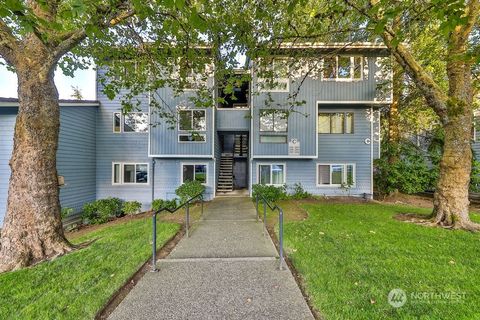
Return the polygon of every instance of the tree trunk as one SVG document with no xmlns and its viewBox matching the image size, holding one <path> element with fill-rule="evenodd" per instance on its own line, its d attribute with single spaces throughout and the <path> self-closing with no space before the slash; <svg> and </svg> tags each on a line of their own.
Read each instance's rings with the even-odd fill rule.
<svg viewBox="0 0 480 320">
<path fill-rule="evenodd" d="M 388 162 L 393 165 L 399 160 L 399 144 L 400 140 L 399 117 L 399 106 L 402 89 L 403 88 L 402 81 L 404 72 L 399 64 L 395 63 L 393 69 L 393 80 L 392 84 L 393 88 L 393 96 L 392 103 L 389 109 L 388 116 L 388 143 L 389 145 Z"/>
<path fill-rule="evenodd" d="M 22 67 L 17 67 L 19 107 L 15 128 L 13 153 L 10 161 L 11 173 L 8 196 L 7 211 L 4 225 L 1 236 L 0 261 L 0 272 L 21 268 L 43 260 L 52 258 L 71 251 L 72 247 L 65 238 L 61 221 L 58 182 L 56 167 L 56 153 L 58 145 L 59 125 L 59 114 L 58 95 L 53 78 L 53 66 L 35 65 L 25 62 Z M 42 59 L 34 59 L 42 64 Z"/>
<path fill-rule="evenodd" d="M 465 53 L 465 48 L 460 45 L 455 47 L 455 39 L 447 63 L 447 72 L 449 79 L 448 121 L 444 125 L 445 137 L 443 154 L 440 163 L 440 172 L 439 179 L 434 197 L 434 208 L 433 213 L 436 224 L 454 228 L 470 230 L 479 230 L 479 226 L 471 221 L 469 215 L 469 198 L 468 200 L 472 158 L 472 154 L 470 142 L 473 117 L 472 103 L 473 96 L 470 64 L 457 57 Z"/>
</svg>

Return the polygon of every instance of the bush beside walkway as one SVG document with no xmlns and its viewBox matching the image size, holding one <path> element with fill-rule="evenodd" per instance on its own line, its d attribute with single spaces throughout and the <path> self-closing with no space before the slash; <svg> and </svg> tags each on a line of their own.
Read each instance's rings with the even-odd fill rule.
<svg viewBox="0 0 480 320">
<path fill-rule="evenodd" d="M 112 294 L 118 290 L 129 277 L 138 270 L 151 254 L 151 219 L 144 219 L 140 218 L 117 223 L 83 233 L 74 239 L 70 239 L 73 243 L 78 244 L 94 240 L 90 245 L 67 255 L 33 267 L 0 275 L 0 319 L 92 319 L 108 300 Z M 161 248 L 181 227 L 175 223 L 158 223 L 157 228 L 157 245 Z"/>
</svg>

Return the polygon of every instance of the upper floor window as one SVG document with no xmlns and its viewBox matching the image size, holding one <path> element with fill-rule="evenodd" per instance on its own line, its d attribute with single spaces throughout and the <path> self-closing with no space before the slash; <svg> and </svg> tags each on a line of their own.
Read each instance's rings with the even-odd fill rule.
<svg viewBox="0 0 480 320">
<path fill-rule="evenodd" d="M 354 114 L 351 112 L 347 112 L 343 113 L 318 113 L 318 133 L 327 134 L 350 134 L 354 133 Z"/>
<path fill-rule="evenodd" d="M 288 112 L 281 110 L 271 110 L 262 109 L 260 112 L 260 132 L 286 132 L 288 125 Z"/>
<path fill-rule="evenodd" d="M 327 57 L 323 58 L 322 75 L 322 80 L 337 80 L 342 81 L 355 80 L 359 80 L 363 79 L 363 69 L 364 61 L 363 57 L 359 56 L 335 56 L 331 57 Z"/>
<path fill-rule="evenodd" d="M 148 163 L 112 163 L 112 184 L 148 184 Z"/>
<path fill-rule="evenodd" d="M 266 92 L 289 92 L 289 69 L 288 60 L 286 59 L 276 58 L 278 59 L 273 59 L 269 65 L 259 70 L 259 78 L 257 79 L 258 87 L 259 91 Z"/>
<path fill-rule="evenodd" d="M 119 112 L 115 112 L 113 115 L 113 133 L 129 132 L 133 132 L 142 133 L 148 132 L 149 122 L 148 117 L 148 113 L 144 112 L 133 112 L 127 113 L 123 115 Z"/>
<path fill-rule="evenodd" d="M 317 186 L 335 186 L 339 187 L 347 185 L 348 186 L 353 186 L 355 183 L 355 164 L 317 164 Z"/>
<path fill-rule="evenodd" d="M 206 131 L 206 110 L 200 110 L 189 109 L 185 110 L 178 110 L 179 116 L 179 120 L 178 129 L 181 131 Z"/>
</svg>

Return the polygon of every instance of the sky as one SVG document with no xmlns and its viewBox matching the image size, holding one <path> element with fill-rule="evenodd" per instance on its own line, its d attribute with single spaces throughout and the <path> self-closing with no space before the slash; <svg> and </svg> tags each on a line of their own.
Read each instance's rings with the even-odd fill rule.
<svg viewBox="0 0 480 320">
<path fill-rule="evenodd" d="M 85 100 L 96 100 L 95 87 L 95 72 L 93 69 L 85 70 L 79 70 L 75 72 L 75 76 L 73 78 L 68 76 L 63 75 L 60 69 L 57 69 L 55 73 L 55 82 L 59 93 L 60 99 L 73 99 L 71 96 L 73 92 L 72 86 L 78 86 Z M 18 82 L 15 74 L 9 71 L 2 65 L 0 65 L 0 97 L 10 97 L 17 98 L 17 88 Z"/>
</svg>

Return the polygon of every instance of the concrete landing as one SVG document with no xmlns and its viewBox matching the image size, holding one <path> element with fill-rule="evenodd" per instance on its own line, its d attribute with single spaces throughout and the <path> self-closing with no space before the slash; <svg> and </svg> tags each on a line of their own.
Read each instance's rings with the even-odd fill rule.
<svg viewBox="0 0 480 320">
<path fill-rule="evenodd" d="M 204 214 L 204 220 L 200 221 L 191 231 L 190 238 L 183 238 L 167 258 L 158 262 L 159 272 L 146 274 L 138 283 L 111 315 L 109 319 L 296 319 L 314 319 L 292 275 L 289 270 L 278 271 L 278 254 L 269 236 L 264 234 L 262 223 L 256 221 L 255 208 L 250 198 L 217 198 L 209 204 Z"/>
</svg>

